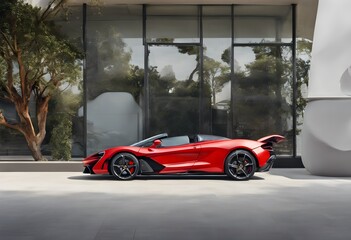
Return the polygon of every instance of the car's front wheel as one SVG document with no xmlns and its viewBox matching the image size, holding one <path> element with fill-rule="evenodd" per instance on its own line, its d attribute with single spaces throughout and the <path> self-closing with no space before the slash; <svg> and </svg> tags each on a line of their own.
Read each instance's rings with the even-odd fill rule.
<svg viewBox="0 0 351 240">
<path fill-rule="evenodd" d="M 256 171 L 256 161 L 253 155 L 249 152 L 245 150 L 236 150 L 231 153 L 228 156 L 225 161 L 225 173 L 231 178 L 237 180 L 247 180 L 251 178 L 254 174 Z"/>
<path fill-rule="evenodd" d="M 119 153 L 113 157 L 110 163 L 110 172 L 111 172 L 113 176 L 120 180 L 130 180 L 134 178 L 137 174 L 139 170 L 139 162 L 137 158 L 132 154 L 128 153 Z"/>
</svg>

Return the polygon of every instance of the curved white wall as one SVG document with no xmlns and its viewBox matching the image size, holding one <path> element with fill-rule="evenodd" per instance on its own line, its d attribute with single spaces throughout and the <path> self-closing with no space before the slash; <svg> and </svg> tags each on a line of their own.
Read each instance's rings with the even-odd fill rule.
<svg viewBox="0 0 351 240">
<path fill-rule="evenodd" d="M 351 11 L 351 0 L 320 0 L 318 7 L 313 46 L 308 95 L 310 101 L 306 107 L 302 135 L 303 144 L 302 149 L 302 160 L 307 170 L 314 174 L 333 176 L 351 176 L 351 67 L 351 21 L 349 15 Z"/>
<path fill-rule="evenodd" d="M 347 97 L 340 87 L 340 80 L 343 74 L 351 65 L 351 22 L 350 18 L 351 6 L 351 0 L 320 0 L 319 2 L 315 29 L 312 53 L 312 58 L 310 74 L 309 91 L 309 98 L 324 97 L 328 98 L 333 97 Z"/>
</svg>

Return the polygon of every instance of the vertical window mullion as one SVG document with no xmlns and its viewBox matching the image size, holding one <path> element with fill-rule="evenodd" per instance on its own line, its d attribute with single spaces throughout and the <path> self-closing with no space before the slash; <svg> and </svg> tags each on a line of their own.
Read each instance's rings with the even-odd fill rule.
<svg viewBox="0 0 351 240">
<path fill-rule="evenodd" d="M 143 126 L 144 124 L 143 138 L 147 138 L 145 137 L 149 135 L 149 124 L 150 120 L 149 115 L 149 110 L 150 106 L 149 101 L 149 76 L 149 62 L 148 58 L 149 52 L 149 47 L 147 43 L 146 36 L 146 20 L 147 18 L 146 13 L 147 15 L 146 10 L 147 7 L 144 3 L 143 8 L 143 35 L 144 55 L 144 82 L 143 86 L 144 98 L 143 109 L 144 115 Z"/>
<path fill-rule="evenodd" d="M 293 105 L 292 109 L 293 123 L 293 157 L 295 158 L 297 154 L 297 141 L 296 143 L 297 125 L 296 107 L 297 99 L 297 89 L 296 68 L 296 4 L 292 4 L 292 68 L 293 96 Z"/>
<path fill-rule="evenodd" d="M 83 153 L 85 158 L 87 155 L 87 72 L 86 63 L 87 45 L 86 32 L 87 12 L 87 4 L 83 2 L 83 20 L 82 18 L 83 23 L 82 30 L 84 59 L 83 57 L 83 122 L 83 142 L 84 146 L 83 147 Z"/>
<path fill-rule="evenodd" d="M 202 133 L 204 131 L 203 120 L 204 120 L 203 117 L 203 92 L 204 83 L 203 72 L 203 59 L 204 61 L 203 52 L 203 15 L 202 13 L 203 7 L 201 4 L 199 7 L 199 26 L 200 48 L 199 59 L 200 63 L 199 76 L 200 85 L 199 94 L 199 129 Z"/>
<path fill-rule="evenodd" d="M 233 125 L 234 125 L 234 101 L 234 91 L 235 83 L 234 85 L 235 80 L 234 73 L 234 5 L 232 5 L 231 8 L 231 49 L 230 54 L 231 54 L 230 58 L 231 76 L 231 95 L 230 112 L 231 110 L 230 119 L 230 126 L 229 137 L 231 137 L 231 139 L 234 135 L 233 131 L 234 131 Z"/>
</svg>

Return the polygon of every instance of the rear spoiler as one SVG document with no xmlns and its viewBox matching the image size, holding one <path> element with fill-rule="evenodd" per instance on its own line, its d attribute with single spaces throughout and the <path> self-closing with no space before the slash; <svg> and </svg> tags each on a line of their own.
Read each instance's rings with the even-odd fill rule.
<svg viewBox="0 0 351 240">
<path fill-rule="evenodd" d="M 257 140 L 258 142 L 267 143 L 279 143 L 285 140 L 285 137 L 278 135 L 270 135 L 265 137 L 264 137 Z"/>
</svg>

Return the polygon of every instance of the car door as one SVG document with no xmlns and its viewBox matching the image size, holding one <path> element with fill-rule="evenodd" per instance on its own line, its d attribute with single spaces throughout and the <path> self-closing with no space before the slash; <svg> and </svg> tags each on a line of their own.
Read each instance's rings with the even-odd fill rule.
<svg viewBox="0 0 351 240">
<path fill-rule="evenodd" d="M 141 148 L 140 153 L 145 156 L 161 164 L 165 167 L 160 173 L 178 173 L 185 172 L 189 171 L 196 161 L 199 155 L 200 148 L 197 144 L 191 143 L 187 143 L 189 144 L 184 144 L 176 146 L 164 146 L 156 148 L 154 147 Z"/>
<path fill-rule="evenodd" d="M 227 140 L 209 140 L 211 141 L 206 141 L 199 143 L 198 144 L 197 148 L 200 149 L 201 147 L 201 153 L 200 151 L 196 161 L 191 169 L 193 171 L 214 172 L 212 173 L 223 172 L 224 162 L 225 159 L 228 154 L 229 150 L 227 142 L 229 141 Z"/>
</svg>

